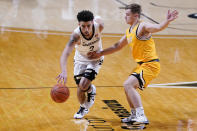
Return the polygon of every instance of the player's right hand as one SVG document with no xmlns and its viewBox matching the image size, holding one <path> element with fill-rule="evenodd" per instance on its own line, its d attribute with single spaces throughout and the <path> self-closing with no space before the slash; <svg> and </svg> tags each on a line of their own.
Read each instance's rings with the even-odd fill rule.
<svg viewBox="0 0 197 131">
<path fill-rule="evenodd" d="M 64 71 L 63 72 L 59 74 L 56 78 L 57 79 L 57 83 L 62 84 L 64 84 L 65 85 L 67 81 L 67 73 L 68 72 Z"/>
<path fill-rule="evenodd" d="M 101 52 L 99 52 L 93 51 L 95 52 L 90 52 L 87 54 L 89 59 L 96 59 L 101 57 L 102 56 Z"/>
</svg>

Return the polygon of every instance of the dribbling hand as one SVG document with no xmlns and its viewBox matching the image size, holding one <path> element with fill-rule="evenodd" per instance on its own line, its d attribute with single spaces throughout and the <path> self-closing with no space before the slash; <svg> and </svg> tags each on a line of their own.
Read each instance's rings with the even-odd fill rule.
<svg viewBox="0 0 197 131">
<path fill-rule="evenodd" d="M 62 84 L 64 84 L 65 85 L 67 81 L 67 72 L 65 71 L 61 73 L 55 78 L 57 79 L 57 83 Z"/>
</svg>

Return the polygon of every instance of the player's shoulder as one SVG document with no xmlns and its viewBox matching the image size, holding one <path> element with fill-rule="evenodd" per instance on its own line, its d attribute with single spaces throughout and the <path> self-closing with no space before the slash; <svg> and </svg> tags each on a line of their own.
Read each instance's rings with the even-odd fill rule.
<svg viewBox="0 0 197 131">
<path fill-rule="evenodd" d="M 138 32 L 141 31 L 139 32 L 144 31 L 146 30 L 144 29 L 150 25 L 150 23 L 149 22 L 141 21 L 138 26 L 137 29 L 138 27 Z"/>
<path fill-rule="evenodd" d="M 144 27 L 150 25 L 152 23 L 143 21 L 141 22 L 140 22 L 139 26 Z"/>
<path fill-rule="evenodd" d="M 78 27 L 74 29 L 73 33 L 76 34 L 80 34 L 80 32 L 79 25 Z"/>
<path fill-rule="evenodd" d="M 95 21 L 94 20 L 94 24 L 95 28 L 99 28 L 100 24 Z"/>
<path fill-rule="evenodd" d="M 80 34 L 74 30 L 71 35 L 71 39 L 72 38 L 76 40 L 79 40 L 80 38 Z"/>
<path fill-rule="evenodd" d="M 104 28 L 104 23 L 101 17 L 100 16 L 96 16 L 94 19 L 94 23 L 96 28 L 99 28 L 100 33 Z"/>
<path fill-rule="evenodd" d="M 95 16 L 94 21 L 95 23 L 99 24 L 99 25 L 103 23 L 103 21 L 101 17 L 99 16 Z"/>
<path fill-rule="evenodd" d="M 141 22 L 137 25 L 140 27 L 142 27 L 148 23 L 144 21 L 139 21 Z"/>
<path fill-rule="evenodd" d="M 75 28 L 73 32 L 72 31 L 72 35 L 76 38 L 79 38 L 81 36 L 81 32 L 80 31 L 79 26 L 76 28 Z"/>
</svg>

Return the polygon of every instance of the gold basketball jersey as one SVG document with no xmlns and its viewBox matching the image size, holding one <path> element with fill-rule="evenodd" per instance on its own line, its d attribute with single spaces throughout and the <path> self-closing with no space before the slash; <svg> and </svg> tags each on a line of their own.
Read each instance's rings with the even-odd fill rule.
<svg viewBox="0 0 197 131">
<path fill-rule="evenodd" d="M 137 34 L 137 31 L 140 23 L 138 24 L 131 30 L 130 29 L 130 28 L 127 29 L 126 34 L 127 39 L 130 47 L 131 47 L 132 51 L 132 53 L 133 57 L 136 62 L 146 62 L 154 59 L 158 59 L 158 57 L 156 53 L 155 44 L 154 39 L 153 41 L 152 37 L 149 38 L 144 40 L 140 40 L 136 34 Z"/>
</svg>

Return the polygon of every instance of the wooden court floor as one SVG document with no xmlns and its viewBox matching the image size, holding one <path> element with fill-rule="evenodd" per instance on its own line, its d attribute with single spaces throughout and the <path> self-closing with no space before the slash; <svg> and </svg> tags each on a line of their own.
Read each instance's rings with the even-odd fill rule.
<svg viewBox="0 0 197 131">
<path fill-rule="evenodd" d="M 73 79 L 73 57 L 74 53 L 69 57 L 68 76 L 68 81 L 67 85 L 71 91 L 69 99 L 65 103 L 59 104 L 52 101 L 50 97 L 50 91 L 52 86 L 56 84 L 55 78 L 60 72 L 59 60 L 63 49 L 69 38 L 69 34 L 60 35 L 56 31 L 53 35 L 45 33 L 45 35 L 25 30 L 28 32 L 4 32 L 0 34 L 0 131 L 84 131 L 107 130 L 113 130 L 117 131 L 124 130 L 139 130 L 139 127 L 134 128 L 129 125 L 125 125 L 120 122 L 120 119 L 126 117 L 130 109 L 128 105 L 124 94 L 123 83 L 136 65 L 131 57 L 130 47 L 126 47 L 122 50 L 112 55 L 106 56 L 102 67 L 94 83 L 97 88 L 96 102 L 84 119 L 80 120 L 73 119 L 74 113 L 78 110 L 79 106 L 76 95 L 76 86 Z M 165 88 L 149 87 L 145 90 L 140 92 L 147 117 L 150 121 L 150 125 L 146 126 L 146 131 L 197 131 L 197 87 L 194 83 L 192 86 L 177 86 L 177 88 L 170 88 L 171 86 Z M 150 84 L 157 84 L 183 82 L 189 82 L 196 81 L 197 75 L 197 36 L 155 36 L 156 48 L 161 61 L 161 74 Z M 104 34 L 102 39 L 104 48 L 108 47 L 120 39 L 119 35 L 114 35 Z"/>
</svg>

